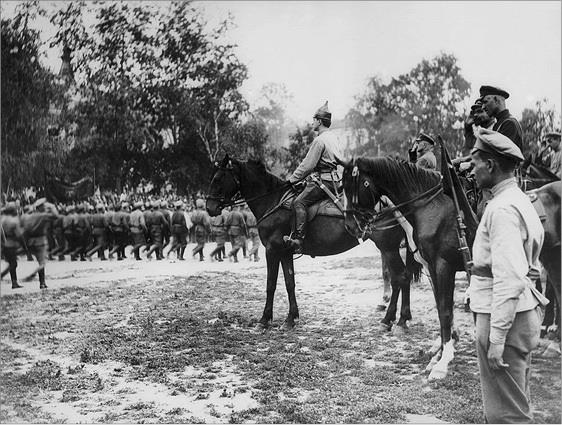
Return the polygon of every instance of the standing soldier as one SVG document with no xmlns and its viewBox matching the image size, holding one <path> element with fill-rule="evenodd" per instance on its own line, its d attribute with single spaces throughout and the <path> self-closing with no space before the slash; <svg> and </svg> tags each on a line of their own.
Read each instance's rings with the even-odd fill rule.
<svg viewBox="0 0 562 425">
<path fill-rule="evenodd" d="M 149 230 L 152 245 L 147 253 L 147 257 L 149 258 L 153 252 L 156 252 L 156 260 L 163 260 L 163 232 L 168 231 L 168 222 L 162 213 L 159 209 L 160 201 L 156 200 L 151 205 L 151 210 L 146 219 L 146 224 Z"/>
<path fill-rule="evenodd" d="M 204 261 L 203 251 L 205 244 L 207 236 L 211 232 L 210 218 L 209 214 L 205 210 L 205 201 L 202 199 L 196 199 L 196 210 L 192 213 L 191 220 L 193 224 L 195 231 L 195 238 L 197 245 L 193 250 L 191 254 L 195 257 L 199 253 L 199 261 Z"/>
<path fill-rule="evenodd" d="M 435 155 L 433 152 L 435 141 L 429 136 L 421 132 L 415 140 L 416 146 L 417 158 L 416 165 L 422 168 L 428 169 L 435 170 L 437 163 Z"/>
<path fill-rule="evenodd" d="M 561 136 L 561 132 L 551 132 L 546 135 L 548 145 L 552 149 L 552 154 L 550 160 L 550 170 L 556 175 L 560 178 L 562 178 L 562 155 Z"/>
<path fill-rule="evenodd" d="M 177 258 L 180 260 L 184 260 L 184 254 L 187 243 L 187 238 L 189 231 L 189 229 L 192 225 L 190 218 L 183 209 L 183 202 L 179 199 L 175 204 L 176 209 L 171 217 L 171 232 L 173 243 L 167 255 L 167 258 L 171 252 L 177 249 Z"/>
<path fill-rule="evenodd" d="M 540 274 L 539 256 L 544 238 L 544 230 L 538 215 L 529 198 L 517 185 L 514 174 L 517 163 L 524 159 L 522 152 L 509 138 L 498 132 L 482 129 L 476 135 L 477 139 L 472 154 L 473 174 L 479 187 L 491 189 L 492 196 L 479 223 L 474 242 L 472 276 L 469 289 L 470 295 L 470 308 L 474 312 L 476 332 L 475 336 L 485 420 L 486 423 L 533 423 L 530 395 L 531 354 L 538 344 L 540 331 L 541 313 L 539 304 L 544 305 L 547 301 L 535 287 L 534 281 Z"/>
<path fill-rule="evenodd" d="M 133 242 L 133 247 L 132 251 L 134 254 L 135 260 L 141 260 L 140 255 L 140 248 L 146 245 L 146 240 L 145 235 L 147 232 L 147 228 L 143 212 L 141 210 L 143 204 L 142 200 L 134 203 L 134 211 L 130 215 L 130 226 L 131 234 Z"/>
<path fill-rule="evenodd" d="M 19 217 L 17 215 L 17 208 L 15 202 L 9 202 L 4 209 L 0 218 L 1 233 L 0 236 L 2 256 L 8 264 L 8 268 L 2 272 L 2 278 L 8 271 L 10 274 L 12 285 L 12 289 L 22 288 L 17 279 L 17 254 L 18 250 L 24 243 L 23 229 L 21 225 Z"/>
<path fill-rule="evenodd" d="M 107 218 L 105 214 L 104 207 L 102 203 L 98 203 L 96 206 L 97 213 L 93 214 L 91 220 L 92 230 L 92 234 L 94 238 L 94 246 L 86 255 L 89 259 L 96 252 L 98 252 L 98 257 L 102 261 L 106 260 L 104 252 L 107 245 L 107 239 L 108 225 Z"/>
<path fill-rule="evenodd" d="M 245 212 L 246 218 L 246 225 L 248 232 L 248 237 L 252 244 L 251 248 L 249 251 L 248 257 L 251 262 L 253 256 L 253 261 L 258 262 L 259 260 L 259 256 L 258 252 L 260 244 L 259 232 L 258 231 L 256 218 L 246 204 Z"/>
<path fill-rule="evenodd" d="M 215 240 L 216 244 L 215 248 L 210 255 L 211 261 L 216 260 L 222 263 L 224 254 L 223 252 L 226 239 L 225 220 L 225 214 L 220 214 L 216 216 L 211 218 L 211 224 L 212 234 Z"/>
<path fill-rule="evenodd" d="M 243 216 L 238 207 L 237 207 L 231 211 L 226 220 L 225 224 L 232 243 L 232 250 L 228 254 L 228 258 L 233 258 L 234 262 L 238 262 L 237 254 L 240 248 L 242 248 L 243 238 L 242 236 L 246 233 L 246 224 Z"/>
<path fill-rule="evenodd" d="M 36 259 L 38 263 L 38 268 L 23 281 L 30 281 L 38 273 L 40 284 L 40 289 L 46 289 L 47 287 L 45 280 L 45 265 L 47 254 L 47 244 L 46 229 L 49 221 L 54 221 L 58 215 L 58 213 L 54 205 L 47 203 L 45 198 L 40 198 L 34 203 L 35 211 L 31 216 L 31 220 L 29 220 L 23 230 L 27 238 L 28 249 Z"/>
<path fill-rule="evenodd" d="M 522 153 L 526 152 L 525 146 L 523 146 L 523 134 L 521 125 L 515 117 L 511 115 L 509 111 L 506 107 L 506 100 L 510 96 L 508 92 L 499 88 L 490 86 L 481 86 L 479 90 L 483 108 L 488 116 L 496 119 L 496 123 L 493 125 L 492 130 L 503 134 L 515 143 Z"/>
</svg>

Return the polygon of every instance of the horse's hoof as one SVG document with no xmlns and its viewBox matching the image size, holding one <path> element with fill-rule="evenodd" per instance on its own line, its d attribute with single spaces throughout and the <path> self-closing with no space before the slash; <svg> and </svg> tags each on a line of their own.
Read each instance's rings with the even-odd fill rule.
<svg viewBox="0 0 562 425">
<path fill-rule="evenodd" d="M 430 381 L 435 380 L 440 380 L 444 379 L 447 375 L 447 369 L 442 369 L 436 368 L 434 367 L 431 371 L 428 378 Z"/>
<path fill-rule="evenodd" d="M 376 306 L 376 311 L 385 311 L 386 309 L 386 305 L 382 304 L 380 304 Z"/>
<path fill-rule="evenodd" d="M 407 327 L 402 325 L 397 325 L 393 327 L 392 330 L 393 335 L 398 336 L 403 336 L 407 331 Z"/>
<path fill-rule="evenodd" d="M 386 324 L 381 322 L 379 326 L 379 329 L 384 332 L 388 332 L 392 330 L 392 323 Z"/>
<path fill-rule="evenodd" d="M 260 322 L 258 322 L 255 327 L 253 331 L 253 333 L 260 334 L 264 333 L 268 328 L 268 326 Z"/>
<path fill-rule="evenodd" d="M 294 323 L 290 323 L 291 322 L 287 321 L 288 320 L 284 321 L 282 325 L 281 325 L 279 329 L 282 331 L 290 331 L 294 329 L 295 325 Z"/>
</svg>

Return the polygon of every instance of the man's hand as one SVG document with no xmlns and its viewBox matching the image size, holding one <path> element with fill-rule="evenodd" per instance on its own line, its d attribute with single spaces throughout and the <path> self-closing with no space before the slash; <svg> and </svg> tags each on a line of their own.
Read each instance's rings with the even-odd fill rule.
<svg viewBox="0 0 562 425">
<path fill-rule="evenodd" d="M 503 358 L 504 344 L 496 344 L 490 343 L 487 357 L 490 368 L 494 370 L 498 370 L 510 367 L 508 364 L 504 363 Z"/>
</svg>

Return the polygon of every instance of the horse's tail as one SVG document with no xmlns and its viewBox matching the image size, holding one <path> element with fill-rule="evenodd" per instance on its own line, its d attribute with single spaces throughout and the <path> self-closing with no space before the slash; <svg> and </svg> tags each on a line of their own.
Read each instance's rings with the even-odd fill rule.
<svg viewBox="0 0 562 425">
<path fill-rule="evenodd" d="M 421 273 L 423 268 L 423 266 L 414 259 L 414 255 L 412 251 L 411 251 L 408 246 L 406 254 L 406 267 L 408 271 L 412 273 L 414 281 L 419 282 L 421 277 Z"/>
</svg>

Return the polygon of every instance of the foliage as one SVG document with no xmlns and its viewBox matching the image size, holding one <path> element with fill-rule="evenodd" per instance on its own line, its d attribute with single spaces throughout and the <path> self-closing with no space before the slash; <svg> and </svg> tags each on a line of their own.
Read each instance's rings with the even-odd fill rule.
<svg viewBox="0 0 562 425">
<path fill-rule="evenodd" d="M 373 155 L 386 154 L 404 154 L 408 146 L 408 138 L 413 138 L 418 132 L 422 131 L 435 136 L 439 134 L 445 139 L 451 152 L 461 151 L 462 143 L 461 124 L 466 113 L 463 107 L 469 96 L 469 83 L 462 77 L 455 55 L 444 53 L 430 60 L 423 60 L 409 72 L 392 79 L 387 85 L 381 79 L 375 76 L 369 80 L 365 93 L 357 97 L 355 105 L 346 116 L 348 123 L 353 130 L 358 144 L 357 153 Z"/>
<path fill-rule="evenodd" d="M 542 140 L 546 133 L 560 128 L 560 118 L 553 107 L 549 105 L 547 99 L 543 99 L 535 103 L 535 109 L 527 108 L 523 110 L 520 124 L 522 127 L 524 144 L 527 150 L 524 153 L 525 157 L 529 154 L 536 154 L 539 149 L 538 143 Z"/>
<path fill-rule="evenodd" d="M 51 160 L 51 150 L 47 138 L 47 129 L 50 123 L 50 100 L 54 95 L 55 88 L 52 75 L 40 64 L 40 46 L 39 33 L 31 28 L 30 22 L 43 12 L 38 2 L 29 2 L 18 5 L 15 16 L 11 19 L 1 19 L 1 130 L 2 170 L 2 181 L 3 189 L 35 184 L 43 180 L 43 166 Z"/>
</svg>

